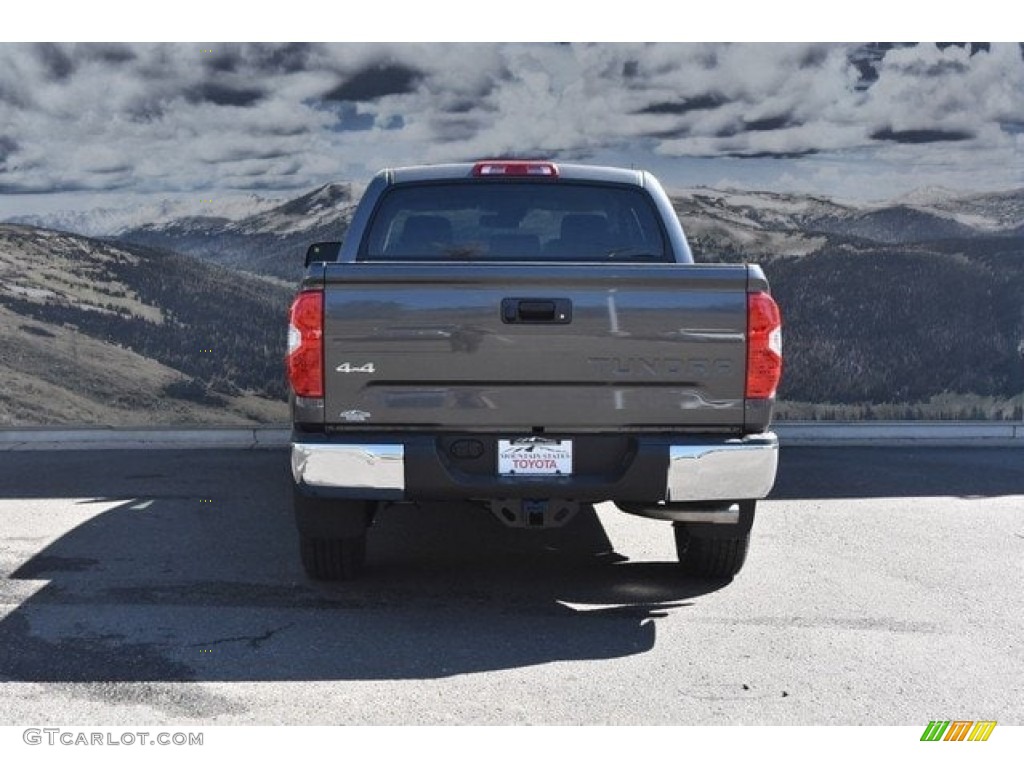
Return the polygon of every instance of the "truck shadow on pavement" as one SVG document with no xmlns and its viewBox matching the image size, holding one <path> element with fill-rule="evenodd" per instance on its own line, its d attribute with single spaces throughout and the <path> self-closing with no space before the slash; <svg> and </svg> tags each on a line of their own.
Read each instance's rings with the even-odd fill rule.
<svg viewBox="0 0 1024 768">
<path fill-rule="evenodd" d="M 215 453 L 194 452 L 69 452 L 41 467 L 29 452 L 5 457 L 15 470 L 0 481 L 0 496 L 11 520 L 25 520 L 20 506 L 53 499 L 55 528 L 48 536 L 27 536 L 6 526 L 8 577 L 0 582 L 14 608 L 0 620 L 0 680 L 96 683 L 135 681 L 389 680 L 426 679 L 569 660 L 610 659 L 645 653 L 655 645 L 657 619 L 728 583 L 687 580 L 671 562 L 635 562 L 615 553 L 597 514 L 587 507 L 564 529 L 537 532 L 508 529 L 475 508 L 454 505 L 387 509 L 371 533 L 368 569 L 363 580 L 342 585 L 309 582 L 299 568 L 284 455 L 276 451 Z"/>
</svg>

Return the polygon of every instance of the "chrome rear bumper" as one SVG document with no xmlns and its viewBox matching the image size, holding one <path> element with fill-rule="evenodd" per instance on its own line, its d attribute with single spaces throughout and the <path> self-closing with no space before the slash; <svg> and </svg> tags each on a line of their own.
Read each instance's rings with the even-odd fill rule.
<svg viewBox="0 0 1024 768">
<path fill-rule="evenodd" d="M 405 488 L 404 448 L 403 444 L 341 444 L 292 442 L 291 463 L 293 478 L 297 485 L 315 490 L 320 489 L 359 491 L 376 491 L 374 498 L 381 498 L 381 493 L 400 498 Z"/>
<path fill-rule="evenodd" d="M 778 464 L 778 439 L 774 433 L 769 432 L 713 443 L 670 446 L 669 464 L 665 499 L 670 502 L 762 499 L 769 493 L 774 483 Z"/>
<path fill-rule="evenodd" d="M 639 476 L 632 488 L 640 488 L 637 494 L 616 495 L 619 489 L 610 483 L 604 487 L 588 487 L 583 477 L 529 478 L 514 481 L 496 476 L 458 477 L 442 465 L 433 437 L 421 436 L 400 442 L 333 443 L 322 439 L 292 442 L 291 467 L 295 484 L 309 495 L 388 500 L 415 499 L 427 489 L 429 498 L 501 498 L 518 496 L 596 501 L 604 499 L 639 498 L 652 502 L 727 502 L 765 498 L 774 484 L 778 458 L 778 440 L 772 432 L 739 438 L 695 438 L 691 443 L 655 438 L 641 447 L 647 459 L 634 461 L 632 469 Z M 722 503 L 710 505 L 708 510 L 722 507 Z M 546 483 L 542 491 L 537 483 Z"/>
</svg>

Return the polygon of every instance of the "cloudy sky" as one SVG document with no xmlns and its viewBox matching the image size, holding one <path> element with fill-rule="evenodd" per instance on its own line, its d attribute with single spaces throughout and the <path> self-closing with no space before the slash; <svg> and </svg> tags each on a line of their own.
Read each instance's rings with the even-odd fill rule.
<svg viewBox="0 0 1024 768">
<path fill-rule="evenodd" d="M 251 193 L 270 195 L 298 193 L 327 181 L 364 180 L 380 167 L 514 154 L 648 167 L 672 187 L 707 185 L 812 192 L 845 199 L 888 199 L 925 185 L 988 191 L 1024 186 L 1024 50 L 1020 45 L 742 44 L 242 44 L 40 44 L 0 43 L 0 217 L 137 200 L 145 196 L 182 196 L 202 199 Z"/>
</svg>

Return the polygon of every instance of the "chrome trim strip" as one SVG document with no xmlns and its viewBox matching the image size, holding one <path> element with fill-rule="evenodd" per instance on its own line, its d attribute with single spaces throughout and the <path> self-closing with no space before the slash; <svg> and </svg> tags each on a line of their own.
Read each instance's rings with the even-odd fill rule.
<svg viewBox="0 0 1024 768">
<path fill-rule="evenodd" d="M 737 508 L 728 510 L 711 512 L 700 512 L 694 511 L 690 512 L 674 511 L 670 511 L 668 519 L 678 522 L 684 522 L 724 524 L 735 524 L 739 522 L 740 518 L 740 512 L 738 506 L 734 505 Z"/>
<path fill-rule="evenodd" d="M 679 522 L 722 524 L 737 524 L 740 520 L 740 513 L 738 505 L 734 504 L 728 509 L 703 511 L 674 509 L 671 505 L 664 504 L 646 507 L 638 506 L 619 507 L 623 512 L 651 519 Z"/>
<path fill-rule="evenodd" d="M 679 339 L 683 341 L 696 342 L 725 342 L 740 343 L 746 341 L 746 332 L 721 331 L 715 330 L 696 330 L 680 329 L 677 333 Z"/>
<path fill-rule="evenodd" d="M 761 499 L 769 493 L 775 481 L 778 459 L 778 441 L 775 434 L 770 432 L 713 444 L 671 445 L 670 450 L 666 497 L 668 502 Z"/>
<path fill-rule="evenodd" d="M 733 505 L 734 509 L 726 509 L 714 512 L 699 512 L 692 510 L 685 511 L 674 509 L 666 504 L 658 507 L 649 507 L 626 510 L 631 514 L 649 518 L 653 520 L 670 520 L 674 522 L 710 522 L 728 525 L 739 522 L 739 508 Z"/>
<path fill-rule="evenodd" d="M 296 483 L 317 488 L 352 489 L 369 489 L 395 491 L 404 491 L 405 485 L 404 460 L 404 446 L 400 444 L 338 444 L 292 443 L 291 460 L 293 477 Z"/>
</svg>

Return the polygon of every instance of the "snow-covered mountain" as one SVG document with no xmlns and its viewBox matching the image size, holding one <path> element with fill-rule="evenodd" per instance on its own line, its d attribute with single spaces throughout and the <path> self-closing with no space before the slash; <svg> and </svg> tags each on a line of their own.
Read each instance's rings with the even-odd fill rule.
<svg viewBox="0 0 1024 768">
<path fill-rule="evenodd" d="M 863 248 L 865 244 L 902 245 L 981 237 L 1020 237 L 1024 232 L 1024 189 L 972 195 L 941 188 L 925 188 L 885 203 L 850 203 L 819 196 L 730 189 L 694 188 L 674 191 L 671 197 L 699 259 L 756 260 L 778 256 L 804 256 L 845 246 Z M 216 201 L 202 206 L 170 201 L 128 209 L 101 209 L 34 218 L 30 223 L 169 249 L 223 265 L 293 281 L 301 275 L 303 254 L 311 242 L 343 239 L 362 188 L 348 183 L 332 183 L 290 200 L 270 200 L 254 196 Z"/>
<path fill-rule="evenodd" d="M 361 190 L 354 190 L 351 184 L 328 184 L 296 198 L 239 219 L 217 218 L 202 216 L 183 217 L 160 223 L 151 223 L 117 233 L 117 240 L 170 249 L 229 267 L 294 280 L 301 275 L 304 254 L 310 243 L 319 241 L 340 240 L 347 229 Z"/>
<path fill-rule="evenodd" d="M 860 204 L 840 202 L 821 197 L 788 194 L 697 188 L 673 194 L 673 202 L 698 254 L 710 258 L 727 258 L 806 255 L 847 240 L 891 245 L 996 236 L 1021 237 L 1024 222 L 1024 189 L 1012 191 L 964 196 L 945 190 L 925 190 L 889 203 Z"/>
<path fill-rule="evenodd" d="M 976 229 L 988 233 L 1013 232 L 1019 235 L 1024 231 L 1024 188 L 1016 191 L 981 194 L 964 197 L 956 197 L 933 201 L 926 206 L 927 210 L 955 219 Z"/>
<path fill-rule="evenodd" d="M 9 219 L 9 223 L 21 224 L 47 229 L 74 233 L 94 237 L 116 236 L 123 232 L 146 226 L 161 226 L 177 220 L 196 217 L 234 221 L 258 214 L 281 204 L 281 200 L 249 194 L 244 196 L 203 199 L 196 197 L 152 200 L 128 206 L 94 208 L 82 210 L 61 210 L 45 214 L 16 216 Z"/>
<path fill-rule="evenodd" d="M 351 184 L 334 183 L 323 186 L 299 197 L 232 223 L 226 227 L 227 231 L 239 234 L 290 236 L 348 224 L 352 212 L 362 190 L 353 188 Z"/>
</svg>

